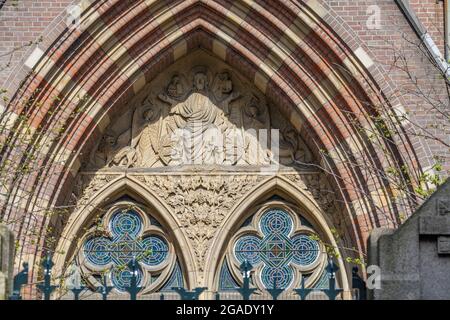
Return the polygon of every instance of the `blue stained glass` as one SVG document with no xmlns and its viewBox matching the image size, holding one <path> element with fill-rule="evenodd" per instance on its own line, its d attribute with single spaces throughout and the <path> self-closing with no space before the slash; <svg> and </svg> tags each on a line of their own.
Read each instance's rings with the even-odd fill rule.
<svg viewBox="0 0 450 320">
<path fill-rule="evenodd" d="M 250 262 L 254 266 L 260 262 L 260 245 L 261 241 L 258 237 L 250 235 L 242 237 L 236 242 L 235 249 L 235 253 L 236 257 L 241 263 L 246 260 Z"/>
<path fill-rule="evenodd" d="M 321 276 L 316 284 L 314 288 L 319 289 L 329 289 L 329 275 L 327 271 L 325 270 L 324 270 Z"/>
<path fill-rule="evenodd" d="M 132 237 L 137 237 L 141 231 L 143 226 L 142 221 L 138 214 L 133 211 L 119 211 L 112 216 L 110 223 L 110 229 L 114 236 L 118 236 L 120 237 L 125 234 L 127 234 Z"/>
<path fill-rule="evenodd" d="M 277 288 L 285 288 L 289 287 L 293 280 L 293 269 L 287 266 L 279 267 L 271 267 L 265 266 L 261 272 L 261 280 L 264 284 L 266 288 L 272 288 L 276 285 Z"/>
<path fill-rule="evenodd" d="M 153 267 L 161 264 L 167 260 L 169 255 L 169 249 L 166 240 L 160 236 L 156 235 L 149 235 L 142 239 L 139 238 L 143 232 L 143 222 L 141 217 L 135 211 L 117 211 L 111 218 L 109 225 L 109 230 L 112 235 L 111 239 L 104 237 L 91 237 L 84 243 L 83 250 L 86 259 L 93 265 L 100 269 L 105 270 L 107 266 L 112 265 L 111 280 L 115 287 L 119 290 L 124 291 L 124 288 L 129 285 L 130 281 L 131 273 L 127 265 L 135 257 L 139 264 L 138 273 L 138 285 L 143 281 L 143 273 L 140 266 L 148 266 Z"/>
<path fill-rule="evenodd" d="M 292 232 L 294 223 L 292 218 L 286 211 L 279 209 L 270 209 L 262 215 L 258 225 L 264 236 L 261 239 L 253 235 L 245 235 L 241 237 L 236 241 L 234 249 L 234 254 L 237 260 L 241 263 L 247 259 L 253 266 L 262 262 L 263 266 L 260 276 L 261 281 L 266 288 L 272 288 L 275 280 L 278 288 L 285 288 L 291 285 L 294 277 L 294 269 L 289 265 L 294 264 L 304 267 L 312 265 L 319 258 L 319 245 L 317 241 L 312 239 L 306 234 L 298 234 L 291 238 L 290 235 Z"/>
<path fill-rule="evenodd" d="M 121 268 L 117 267 L 112 269 L 111 274 L 111 281 L 114 286 L 119 290 L 121 291 L 125 291 L 125 288 L 129 287 L 131 283 L 131 279 L 132 275 L 131 270 L 128 268 Z M 142 285 L 143 276 L 142 272 L 139 267 L 137 270 L 137 285 L 140 286 Z"/>
<path fill-rule="evenodd" d="M 269 235 L 273 233 L 278 233 L 288 235 L 291 233 L 293 225 L 292 219 L 287 213 L 282 210 L 276 209 L 272 209 L 262 215 L 260 222 L 260 228 L 264 235 Z"/>
<path fill-rule="evenodd" d="M 319 255 L 319 250 L 320 250 L 318 242 L 312 239 L 308 235 L 302 234 L 296 236 L 292 238 L 294 249 L 293 261 L 298 264 L 304 266 L 310 265 L 314 263 L 318 259 Z"/>
<path fill-rule="evenodd" d="M 219 284 L 219 290 L 222 291 L 234 291 L 239 288 L 239 286 L 234 279 L 229 269 L 228 264 L 225 260 L 220 271 Z"/>
<path fill-rule="evenodd" d="M 144 252 L 141 258 L 144 263 L 149 266 L 156 266 L 164 262 L 168 255 L 168 246 L 166 242 L 161 238 L 157 236 L 148 237 L 143 239 L 141 243 L 142 244 L 142 248 Z"/>
<path fill-rule="evenodd" d="M 183 280 L 183 276 L 181 268 L 178 262 L 177 261 L 174 269 L 169 279 L 166 283 L 161 289 L 160 291 L 165 292 L 171 292 L 173 291 L 172 287 L 184 287 Z"/>
<path fill-rule="evenodd" d="M 86 241 L 84 245 L 84 251 L 85 255 L 89 262 L 94 265 L 101 266 L 105 266 L 109 264 L 112 260 L 111 255 L 111 240 L 107 238 L 103 237 L 99 237 L 95 238 L 91 238 Z"/>
</svg>

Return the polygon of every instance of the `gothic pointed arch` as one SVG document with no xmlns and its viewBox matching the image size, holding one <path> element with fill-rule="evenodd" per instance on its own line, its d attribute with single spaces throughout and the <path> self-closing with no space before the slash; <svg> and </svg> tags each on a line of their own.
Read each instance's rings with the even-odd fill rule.
<svg viewBox="0 0 450 320">
<path fill-rule="evenodd" d="M 154 193 L 143 187 L 140 181 L 122 175 L 113 174 L 108 176 L 84 176 L 88 184 L 78 186 L 83 195 L 77 204 L 77 208 L 67 221 L 61 234 L 53 258 L 55 265 L 55 274 L 69 278 L 75 269 L 80 272 L 83 280 L 89 286 L 95 288 L 102 284 L 103 276 L 107 276 L 108 284 L 115 288 L 115 294 L 124 295 L 129 281 L 129 271 L 128 264 L 134 257 L 138 263 L 140 294 L 144 295 L 156 292 L 169 292 L 174 287 L 192 287 L 196 272 L 193 265 L 191 253 L 192 248 L 179 229 L 179 223 Z"/>
<path fill-rule="evenodd" d="M 219 235 L 212 244 L 207 268 L 210 272 L 208 276 L 208 285 L 219 291 L 233 291 L 242 284 L 242 275 L 239 269 L 243 259 L 251 262 L 256 267 L 253 274 L 253 285 L 261 292 L 273 287 L 273 281 L 285 289 L 300 288 L 302 276 L 305 278 L 306 287 L 319 289 L 327 285 L 326 269 L 330 256 L 335 259 L 339 269 L 338 276 L 339 284 L 343 289 L 347 298 L 350 286 L 348 269 L 343 259 L 347 254 L 344 239 L 337 239 L 333 232 L 336 226 L 323 204 L 310 193 L 292 183 L 293 176 L 273 177 L 260 183 L 249 196 L 236 203 L 227 219 L 219 229 Z M 276 255 L 275 264 L 268 262 Z M 270 226 L 276 226 L 275 230 Z"/>
<path fill-rule="evenodd" d="M 119 118 L 134 110 L 136 100 L 145 104 L 143 92 L 163 74 L 183 59 L 187 61 L 199 52 L 224 64 L 256 92 L 260 100 L 264 98 L 294 131 L 313 158 L 308 164 L 326 169 L 327 175 L 318 183 L 331 185 L 339 202 L 344 204 L 339 210 L 340 226 L 351 244 L 363 255 L 365 248 L 365 241 L 370 229 L 381 226 L 396 226 L 400 221 L 398 205 L 391 200 L 396 187 L 366 168 L 372 167 L 383 173 L 394 167 L 403 169 L 406 162 L 410 164 L 410 175 L 414 176 L 424 166 L 415 154 L 412 139 L 403 139 L 401 125 L 391 124 L 398 137 L 388 141 L 373 141 L 358 128 L 379 129 L 379 124 L 373 121 L 380 111 L 373 107 L 385 101 L 392 87 L 379 83 L 381 73 L 370 62 L 370 50 L 360 47 L 359 39 L 341 30 L 333 29 L 333 21 L 316 6 L 282 0 L 278 9 L 267 2 L 229 1 L 172 1 L 169 9 L 159 1 L 139 0 L 130 5 L 123 0 L 89 2 L 83 7 L 82 28 L 56 26 L 53 35 L 42 44 L 45 50 L 25 80 L 14 90 L 15 94 L 1 119 L 11 125 L 1 134 L 13 144 L 23 143 L 22 149 L 2 148 L 2 160 L 17 168 L 29 160 L 36 170 L 7 182 L 7 195 L 1 205 L 1 219 L 18 221 L 14 226 L 20 244 L 17 256 L 17 267 L 24 261 L 30 261 L 32 278 L 36 280 L 45 242 L 51 235 L 50 229 L 65 230 L 67 221 L 39 213 L 69 204 L 73 188 L 102 139 L 115 149 L 118 136 L 109 140 L 107 130 L 116 125 Z M 179 209 L 181 202 L 171 201 L 166 183 L 172 184 L 195 205 L 202 205 L 204 194 L 224 195 L 209 185 L 220 185 L 219 179 L 212 181 L 184 173 L 174 177 L 164 174 L 165 166 L 161 165 L 159 178 L 150 178 L 145 187 L 157 195 L 151 199 L 164 198 L 166 208 L 184 219 L 182 225 L 170 224 L 180 233 L 192 223 L 200 232 L 182 236 L 198 243 L 193 251 L 203 260 L 214 235 L 201 233 L 202 219 L 191 212 L 191 219 L 184 218 L 187 209 Z M 137 131 L 122 136 L 126 146 L 103 155 L 103 164 L 122 167 L 137 161 L 144 165 L 136 169 L 144 171 L 159 161 L 133 152 Z M 231 185 L 241 187 L 244 195 L 264 177 L 253 175 L 239 177 Z M 194 267 L 188 271 L 196 285 L 210 279 L 211 274 L 196 277 L 201 264 L 198 257 L 185 257 Z M 199 193 L 189 199 L 184 192 L 189 189 L 179 184 L 182 174 Z M 37 239 L 29 240 L 29 230 L 42 230 Z M 219 226 L 227 215 L 228 206 L 214 223 Z M 400 177 L 411 191 L 410 177 Z M 170 91 L 176 95 L 180 86 L 175 82 Z M 226 205 L 231 207 L 236 198 L 229 198 Z M 161 82 L 159 89 L 168 87 L 169 82 Z M 203 106 L 216 105 L 209 99 Z M 361 164 L 355 159 L 366 159 Z M 150 139 L 146 146 L 154 145 Z M 150 118 L 156 114 L 146 114 Z"/>
</svg>

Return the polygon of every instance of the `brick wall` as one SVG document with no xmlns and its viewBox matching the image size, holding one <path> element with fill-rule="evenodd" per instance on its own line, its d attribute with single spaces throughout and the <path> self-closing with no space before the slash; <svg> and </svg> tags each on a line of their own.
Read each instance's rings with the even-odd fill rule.
<svg viewBox="0 0 450 320">
<path fill-rule="evenodd" d="M 55 18 L 57 16 L 66 10 L 66 7 L 74 0 L 49 0 L 45 1 L 31 0 L 6 0 L 5 4 L 0 10 L 0 85 L 6 83 L 16 66 L 23 61 L 24 55 L 30 48 L 30 42 L 37 42 L 41 36 L 45 37 L 45 30 Z"/>
<path fill-rule="evenodd" d="M 442 53 L 444 54 L 445 39 L 444 36 L 444 1 L 448 0 L 409 0 L 410 4 L 412 8 L 415 12 L 419 19 L 433 39 L 438 46 Z"/>
<path fill-rule="evenodd" d="M 446 104 L 447 96 L 441 77 L 437 74 L 436 69 L 424 55 L 424 49 L 419 47 L 420 42 L 396 4 L 390 0 L 357 0 L 330 1 L 324 0 L 323 3 L 328 4 L 351 29 L 372 54 L 374 60 L 383 71 L 387 79 L 391 80 L 394 87 L 391 97 L 398 97 L 394 105 L 398 103 L 411 115 L 411 119 L 419 126 L 427 129 L 431 135 L 450 143 L 448 128 L 444 130 L 442 124 L 446 122 L 441 117 L 437 118 L 433 108 L 427 104 L 425 97 L 427 92 L 438 100 L 438 104 L 443 106 Z M 421 22 L 433 37 L 433 41 L 438 45 L 442 55 L 444 55 L 444 47 L 443 28 L 444 22 L 442 1 L 436 4 L 436 0 L 410 0 L 411 5 Z M 428 139 L 422 146 L 417 146 L 417 151 L 424 167 L 432 166 L 436 162 L 435 156 L 443 157 L 446 169 L 450 171 L 450 165 L 448 157 L 448 149 L 442 148 L 442 144 Z M 372 6 L 377 6 L 380 10 L 380 29 L 371 29 L 367 28 L 368 12 L 372 15 L 373 11 L 367 11 Z M 420 80 L 418 88 L 413 87 L 409 75 Z M 421 92 L 423 96 L 419 98 L 416 94 L 411 94 L 412 91 Z M 398 61 L 400 57 L 405 57 L 405 62 Z M 408 73 L 403 69 L 407 63 Z M 435 127 L 437 122 L 441 126 Z"/>
</svg>

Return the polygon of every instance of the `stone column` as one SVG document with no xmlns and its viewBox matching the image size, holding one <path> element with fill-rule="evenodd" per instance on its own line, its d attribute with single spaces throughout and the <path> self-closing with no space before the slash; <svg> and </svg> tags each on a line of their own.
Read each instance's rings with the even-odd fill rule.
<svg viewBox="0 0 450 320">
<path fill-rule="evenodd" d="M 13 281 L 14 250 L 14 238 L 13 234 L 6 226 L 0 225 L 0 301 L 8 298 L 12 291 Z"/>
<path fill-rule="evenodd" d="M 369 291 L 369 298 L 377 300 L 392 300 L 443 299 L 450 301 L 450 178 L 444 185 L 440 186 L 436 192 L 428 199 L 422 205 L 410 218 L 395 231 L 383 230 L 374 230 L 369 240 L 369 265 L 379 266 L 380 276 L 380 287 Z"/>
</svg>

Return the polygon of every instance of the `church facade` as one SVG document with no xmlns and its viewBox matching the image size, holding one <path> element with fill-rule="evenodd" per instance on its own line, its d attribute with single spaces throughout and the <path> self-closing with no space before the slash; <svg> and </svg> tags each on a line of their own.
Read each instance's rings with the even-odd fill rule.
<svg viewBox="0 0 450 320">
<path fill-rule="evenodd" d="M 135 260 L 140 299 L 151 299 L 162 293 L 172 294 L 173 287 L 206 288 L 201 298 L 211 299 L 218 293 L 232 297 L 243 284 L 243 265 L 250 264 L 249 278 L 257 296 L 274 287 L 284 289 L 284 298 L 293 298 L 295 288 L 326 289 L 333 275 L 344 299 L 352 299 L 352 268 L 358 266 L 361 277 L 366 277 L 367 237 L 374 228 L 400 226 L 433 189 L 433 183 L 448 170 L 448 133 L 435 102 L 445 98 L 446 46 L 444 4 L 429 0 L 413 6 L 403 1 L 254 1 L 191 0 L 187 1 L 88 1 L 19 1 L 18 6 L 6 1 L 0 12 L 15 41 L 25 42 L 27 31 L 39 39 L 14 51 L 1 72 L 3 86 L 1 146 L 2 164 L 1 219 L 16 235 L 15 271 L 19 271 L 23 262 L 29 263 L 30 284 L 43 279 L 42 261 L 50 255 L 53 262 L 54 298 L 65 298 L 71 281 L 75 278 L 92 289 L 107 282 L 117 299 L 124 298 L 131 279 L 130 262 Z M 27 285 L 23 298 L 38 298 L 37 286 Z M 0 38 L 7 49 L 9 37 L 5 31 Z M 36 28 L 27 12 L 41 19 Z"/>
</svg>

